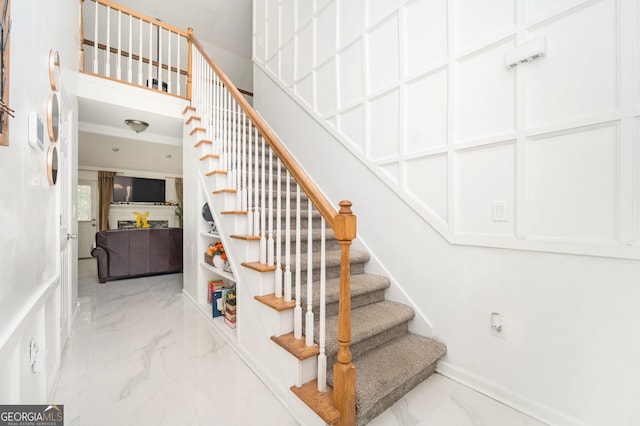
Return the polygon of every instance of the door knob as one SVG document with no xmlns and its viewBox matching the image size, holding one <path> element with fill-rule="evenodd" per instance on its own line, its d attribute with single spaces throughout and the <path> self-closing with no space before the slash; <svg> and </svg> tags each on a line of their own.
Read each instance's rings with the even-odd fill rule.
<svg viewBox="0 0 640 426">
<path fill-rule="evenodd" d="M 68 240 L 73 239 L 77 239 L 78 235 L 76 234 L 70 234 L 68 233 L 66 237 L 67 239 Z"/>
</svg>

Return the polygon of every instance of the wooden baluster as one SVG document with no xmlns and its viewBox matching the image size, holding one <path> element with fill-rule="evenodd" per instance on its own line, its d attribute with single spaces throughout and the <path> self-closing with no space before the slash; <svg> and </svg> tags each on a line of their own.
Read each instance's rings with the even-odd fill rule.
<svg viewBox="0 0 640 426">
<path fill-rule="evenodd" d="M 172 47 L 171 41 L 172 37 L 172 31 L 168 29 L 167 42 L 168 47 L 167 68 L 167 82 L 168 86 L 167 91 L 169 93 L 173 93 L 172 90 L 172 80 L 171 69 Z"/>
<path fill-rule="evenodd" d="M 187 98 L 190 99 L 192 98 L 192 59 L 193 51 L 192 53 L 193 48 L 192 44 L 193 30 L 190 26 L 188 29 L 188 41 L 187 39 L 188 47 L 188 59 L 187 82 Z"/>
<path fill-rule="evenodd" d="M 149 55 L 148 72 L 147 87 L 151 88 L 152 87 L 152 83 L 153 77 L 152 78 L 153 54 L 153 36 L 152 32 L 153 28 L 153 24 L 149 21 Z"/>
<path fill-rule="evenodd" d="M 314 323 L 313 302 L 313 243 L 312 210 L 312 203 L 310 198 L 308 198 L 307 205 L 308 222 L 307 231 L 308 232 L 307 239 L 307 310 L 305 318 L 305 337 L 306 339 L 305 344 L 311 347 L 314 343 Z"/>
<path fill-rule="evenodd" d="M 105 76 L 110 77 L 110 32 L 111 27 L 110 24 L 111 10 L 110 6 L 107 6 L 107 15 L 106 30 L 107 36 L 106 40 L 105 59 Z"/>
<path fill-rule="evenodd" d="M 269 201 L 268 218 L 268 228 L 267 251 L 267 265 L 274 265 L 274 241 L 273 236 L 274 208 L 273 204 L 274 200 L 273 187 L 273 152 L 269 147 L 269 161 L 268 165 L 269 169 L 268 190 Z"/>
<path fill-rule="evenodd" d="M 281 259 L 281 217 L 282 213 L 281 196 L 281 162 L 279 158 L 277 158 L 277 164 L 276 203 L 276 213 L 275 217 L 276 223 L 275 235 L 276 233 L 275 244 L 275 264 L 276 268 L 275 273 L 275 295 L 279 298 L 283 296 L 283 290 L 282 286 L 283 282 Z"/>
<path fill-rule="evenodd" d="M 139 47 L 138 70 L 138 85 L 142 86 L 143 77 L 143 29 L 142 31 L 143 25 L 143 20 L 139 18 Z"/>
<path fill-rule="evenodd" d="M 129 33 L 128 31 L 129 39 L 129 51 L 128 60 L 127 81 L 132 84 L 132 60 L 133 56 L 132 45 L 132 38 L 133 16 L 129 14 Z"/>
<path fill-rule="evenodd" d="M 302 312 L 300 296 L 301 298 L 301 273 L 300 269 L 301 263 L 301 244 L 300 233 L 301 229 L 300 218 L 300 186 L 296 183 L 296 225 L 295 239 L 296 237 L 295 248 L 295 298 L 296 302 L 294 310 L 294 336 L 297 340 L 302 338 Z M 297 383 L 298 388 L 303 383 Z"/>
<path fill-rule="evenodd" d="M 339 426 L 351 426 L 355 424 L 355 388 L 356 374 L 350 350 L 351 338 L 351 308 L 350 275 L 350 246 L 356 235 L 356 219 L 351 210 L 351 201 L 341 201 L 339 214 L 335 217 L 334 228 L 335 238 L 339 241 L 341 249 L 340 288 L 338 327 L 338 338 L 339 350 L 337 356 L 337 361 L 334 365 L 333 401 L 335 408 L 340 411 L 341 417 L 335 424 Z"/>
<path fill-rule="evenodd" d="M 98 41 L 99 25 L 99 3 L 95 2 L 95 14 L 94 25 L 95 23 L 94 31 L 94 35 L 93 58 L 93 72 L 97 74 L 99 73 L 98 51 L 99 39 Z"/>
<path fill-rule="evenodd" d="M 260 246 L 259 261 L 263 264 L 267 262 L 267 248 L 266 221 L 265 190 L 266 186 L 265 169 L 266 164 L 265 153 L 265 144 L 264 139 L 261 135 L 262 146 L 261 147 L 262 151 L 261 180 L 262 182 L 260 191 L 261 193 L 261 231 Z"/>
<path fill-rule="evenodd" d="M 290 183 L 291 183 L 289 171 L 287 169 L 285 182 L 286 184 L 285 211 L 285 260 L 284 283 L 284 295 L 285 301 L 289 302 L 292 300 L 291 259 L 291 222 L 290 218 L 291 210 L 290 204 L 291 202 Z"/>
<path fill-rule="evenodd" d="M 121 38 L 122 33 L 121 18 L 122 14 L 120 10 L 118 10 L 118 40 L 117 57 L 116 74 L 117 80 L 121 80 L 122 79 L 121 66 L 122 61 L 121 60 L 122 57 L 121 52 L 121 42 L 122 36 Z"/>
<path fill-rule="evenodd" d="M 319 324 L 319 344 L 318 367 L 318 378 L 317 380 L 319 392 L 325 392 L 327 388 L 326 380 L 327 358 L 325 353 L 326 339 L 326 264 L 326 241 L 325 220 L 321 215 L 320 225 L 321 229 L 320 264 L 320 277 Z"/>
</svg>

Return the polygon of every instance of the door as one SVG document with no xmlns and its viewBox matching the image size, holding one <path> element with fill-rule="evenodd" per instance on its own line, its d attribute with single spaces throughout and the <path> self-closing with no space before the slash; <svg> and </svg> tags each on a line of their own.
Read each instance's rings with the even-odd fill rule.
<svg viewBox="0 0 640 426">
<path fill-rule="evenodd" d="M 77 147 L 72 120 L 73 116 L 73 110 L 65 92 L 61 86 L 60 93 L 60 130 L 58 143 L 60 153 L 59 157 L 58 192 L 59 196 L 60 252 L 60 340 L 63 348 L 70 334 L 74 315 L 73 309 L 74 301 L 77 295 L 77 243 L 77 228 L 75 218 L 76 212 L 75 205 L 76 193 L 75 187 L 77 180 Z"/>
<path fill-rule="evenodd" d="M 83 181 L 79 181 L 77 189 L 77 208 L 78 230 L 78 258 L 87 258 L 91 257 L 91 249 L 94 242 L 96 229 L 97 206 L 97 182 Z"/>
</svg>

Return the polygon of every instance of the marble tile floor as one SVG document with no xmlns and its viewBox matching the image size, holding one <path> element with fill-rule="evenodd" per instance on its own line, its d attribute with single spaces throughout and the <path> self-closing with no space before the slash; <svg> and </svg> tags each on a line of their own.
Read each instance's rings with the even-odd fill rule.
<svg viewBox="0 0 640 426">
<path fill-rule="evenodd" d="M 79 310 L 75 328 L 67 348 L 54 398 L 57 403 L 64 404 L 66 425 L 275 425 L 297 425 L 296 421 L 225 341 L 182 296 L 182 274 L 177 274 L 113 281 L 104 286 L 97 283 L 94 259 L 82 259 L 79 263 Z M 374 426 L 399 426 L 416 425 L 451 426 L 481 425 L 492 426 L 541 426 L 540 422 L 436 373 L 370 423 Z"/>
</svg>

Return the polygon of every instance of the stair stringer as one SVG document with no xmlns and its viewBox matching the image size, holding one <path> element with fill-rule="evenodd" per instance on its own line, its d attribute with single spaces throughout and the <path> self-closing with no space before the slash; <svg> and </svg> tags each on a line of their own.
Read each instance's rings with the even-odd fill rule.
<svg viewBox="0 0 640 426">
<path fill-rule="evenodd" d="M 185 133 L 185 150 L 184 161 L 185 167 L 194 167 L 197 171 L 197 181 L 189 183 L 202 187 L 204 194 L 204 199 L 208 202 L 222 242 L 226 249 L 236 282 L 238 305 L 238 315 L 235 339 L 225 336 L 226 341 L 251 368 L 300 424 L 311 425 L 324 425 L 325 423 L 313 412 L 290 390 L 291 386 L 302 384 L 315 378 L 317 373 L 317 361 L 316 357 L 301 361 L 296 359 L 283 349 L 273 343 L 271 336 L 292 331 L 291 321 L 284 317 L 291 314 L 284 312 L 275 312 L 253 298 L 269 291 L 268 282 L 273 282 L 273 278 L 242 267 L 240 263 L 255 260 L 257 241 L 247 241 L 230 238 L 235 234 L 247 234 L 246 221 L 233 215 L 221 214 L 222 211 L 235 210 L 224 193 L 214 194 L 213 192 L 225 188 L 227 180 L 216 175 L 205 176 L 217 162 L 211 158 L 200 161 L 207 148 L 200 146 L 196 149 L 192 148 L 203 135 L 199 131 L 191 132 L 187 129 Z M 199 305 L 197 295 L 186 292 L 186 298 L 197 307 L 200 314 L 207 315 Z M 195 265 L 199 263 L 199 258 L 195 258 Z"/>
</svg>

